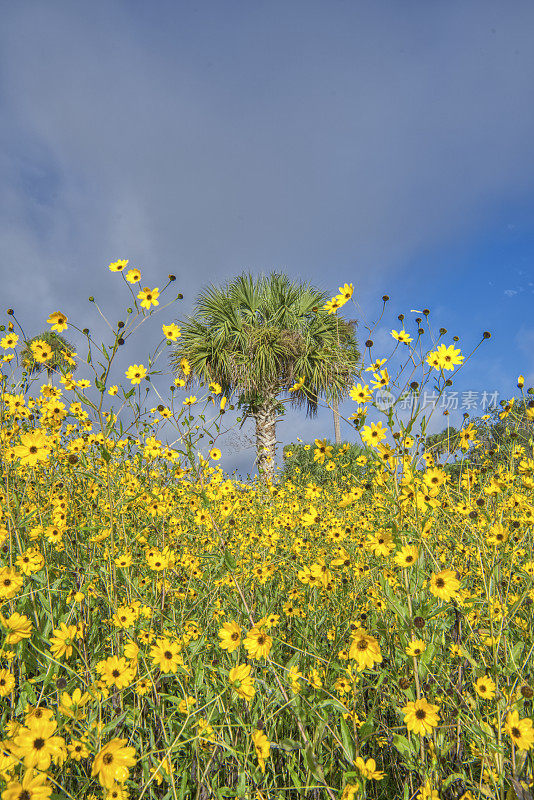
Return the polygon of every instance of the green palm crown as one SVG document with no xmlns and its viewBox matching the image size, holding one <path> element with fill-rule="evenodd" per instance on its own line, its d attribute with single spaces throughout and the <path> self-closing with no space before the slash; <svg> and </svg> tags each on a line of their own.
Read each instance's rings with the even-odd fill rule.
<svg viewBox="0 0 534 800">
<path fill-rule="evenodd" d="M 192 368 L 186 384 L 216 382 L 228 398 L 237 393 L 245 415 L 255 417 L 259 470 L 268 477 L 272 477 L 276 440 L 275 434 L 276 414 L 284 412 L 278 396 L 304 377 L 302 388 L 289 394 L 292 403 L 297 406 L 307 405 L 307 415 L 317 414 L 318 397 L 323 394 L 329 402 L 341 399 L 351 388 L 360 360 L 360 354 L 354 332 L 355 323 L 327 313 L 323 308 L 330 295 L 307 284 L 293 282 L 284 274 L 276 272 L 256 278 L 249 273 L 242 274 L 221 288 L 211 285 L 198 296 L 191 317 L 181 323 L 181 337 L 171 353 L 171 366 L 178 373 L 181 359 L 185 357 Z"/>
</svg>

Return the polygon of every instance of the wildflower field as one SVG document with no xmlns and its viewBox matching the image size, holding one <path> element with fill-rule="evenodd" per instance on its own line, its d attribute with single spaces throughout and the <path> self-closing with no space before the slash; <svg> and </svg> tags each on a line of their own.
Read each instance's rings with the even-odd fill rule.
<svg viewBox="0 0 534 800">
<path fill-rule="evenodd" d="M 315 462 L 327 468 L 330 476 L 319 484 L 297 469 L 290 480 L 232 481 L 216 466 L 225 445 L 220 433 L 228 399 L 215 381 L 195 395 L 180 397 L 191 366 L 183 359 L 169 399 L 144 410 L 141 387 L 165 359 L 166 346 L 181 337 L 171 309 L 163 320 L 161 345 L 149 358 L 137 353 L 122 378 L 115 368 L 118 351 L 145 318 L 159 312 L 160 289 L 139 289 L 139 270 L 129 270 L 124 281 L 133 303 L 104 346 L 57 311 L 47 320 L 58 335 L 72 325 L 88 342 L 85 355 L 65 348 L 62 361 L 47 382 L 41 375 L 53 357 L 53 341 L 42 337 L 27 347 L 10 308 L 2 332 L 0 536 L 0 781 L 3 800 L 166 798 L 196 800 L 212 798 L 359 798 L 532 799 L 534 601 L 532 408 L 519 380 L 519 396 L 495 412 L 504 432 L 498 445 L 485 445 L 467 420 L 459 435 L 462 455 L 450 470 L 425 451 L 425 415 L 417 406 L 408 416 L 388 406 L 379 421 L 367 422 L 379 390 L 429 385 L 440 395 L 467 359 L 444 331 L 433 336 L 427 313 L 412 338 L 405 329 L 391 331 L 392 353 L 374 354 L 371 337 L 352 393 L 354 441 L 367 445 L 356 470 L 348 470 L 345 447 L 336 452 L 321 438 L 311 444 Z M 332 315 L 349 300 L 353 289 L 345 285 L 321 313 Z M 73 377 L 76 363 L 94 372 L 92 380 Z M 123 272 L 127 262 L 120 261 L 110 271 Z"/>
</svg>

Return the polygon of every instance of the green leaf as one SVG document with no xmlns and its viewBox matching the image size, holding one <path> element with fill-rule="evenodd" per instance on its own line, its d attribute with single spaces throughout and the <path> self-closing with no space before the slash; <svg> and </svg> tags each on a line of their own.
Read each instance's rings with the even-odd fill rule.
<svg viewBox="0 0 534 800">
<path fill-rule="evenodd" d="M 511 661 L 517 665 L 517 662 L 521 655 L 523 651 L 525 646 L 523 641 L 518 641 L 514 646 L 511 653 Z"/>
<path fill-rule="evenodd" d="M 436 645 L 433 643 L 429 643 L 419 658 L 420 663 L 424 665 L 424 666 L 428 666 L 432 661 L 435 655 L 436 651 Z"/>
<path fill-rule="evenodd" d="M 363 725 L 359 729 L 359 738 L 361 742 L 362 742 L 369 738 L 373 734 L 375 726 L 374 723 L 374 716 L 370 715 Z"/>
<path fill-rule="evenodd" d="M 238 781 L 236 787 L 236 793 L 237 797 L 245 797 L 247 792 L 246 776 L 246 772 L 240 772 L 238 777 Z"/>
<path fill-rule="evenodd" d="M 346 720 L 342 716 L 339 721 L 340 721 L 341 734 L 343 746 L 344 751 L 347 758 L 350 762 L 354 762 L 354 738 L 348 727 Z"/>
<path fill-rule="evenodd" d="M 186 770 L 184 770 L 181 779 L 178 797 L 179 800 L 184 800 L 186 790 L 187 786 L 187 776 L 188 774 Z"/>
<path fill-rule="evenodd" d="M 182 702 L 183 698 L 178 696 L 173 695 L 164 693 L 160 693 L 160 697 L 177 705 Z"/>
<path fill-rule="evenodd" d="M 27 697 L 32 704 L 36 704 L 37 700 L 36 694 L 32 684 L 27 681 L 23 685 L 23 691 L 25 692 Z"/>
<path fill-rule="evenodd" d="M 303 749 L 303 745 L 297 741 L 292 739 L 284 739 L 278 743 L 278 748 L 283 750 L 289 752 L 293 750 Z"/>
<path fill-rule="evenodd" d="M 313 777 L 323 783 L 325 782 L 324 778 L 324 774 L 322 769 L 315 756 L 312 746 L 308 744 L 305 749 L 305 753 L 306 763 L 309 770 Z"/>
<path fill-rule="evenodd" d="M 228 551 L 226 551 L 223 558 L 223 562 L 228 569 L 234 571 L 237 567 L 237 563 L 235 559 L 232 554 Z"/>
<path fill-rule="evenodd" d="M 313 737 L 313 747 L 316 748 L 320 745 L 324 732 L 327 723 L 327 719 L 320 719 L 318 723 L 316 724 Z"/>
<path fill-rule="evenodd" d="M 404 756 L 407 757 L 411 756 L 412 752 L 412 748 L 408 739 L 404 736 L 399 734 L 395 734 L 392 738 L 393 739 L 392 743 L 396 750 Z"/>
</svg>

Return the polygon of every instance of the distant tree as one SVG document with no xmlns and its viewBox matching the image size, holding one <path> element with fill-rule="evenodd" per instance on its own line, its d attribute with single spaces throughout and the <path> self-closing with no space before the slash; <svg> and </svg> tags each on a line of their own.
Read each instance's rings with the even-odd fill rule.
<svg viewBox="0 0 534 800">
<path fill-rule="evenodd" d="M 532 458 L 534 453 L 534 399 L 528 395 L 527 397 L 512 398 L 508 401 L 503 401 L 498 408 L 490 409 L 484 416 L 470 420 L 476 429 L 478 445 L 469 452 L 470 463 L 477 464 L 484 462 L 498 463 L 509 460 L 512 455 L 512 450 L 518 446 L 522 447 L 526 455 Z"/>
<path fill-rule="evenodd" d="M 468 420 L 474 430 L 476 438 L 475 444 L 466 451 L 453 463 L 459 466 L 464 462 L 476 467 L 492 465 L 508 462 L 514 454 L 514 450 L 520 447 L 525 456 L 532 458 L 534 454 L 534 398 L 512 398 L 508 401 L 501 403 L 499 407 L 488 409 L 486 414 Z M 425 449 L 438 459 L 445 454 L 455 455 L 461 448 L 460 431 L 451 426 L 438 433 L 425 438 Z"/>
<path fill-rule="evenodd" d="M 341 476 L 351 476 L 361 480 L 367 473 L 369 463 L 373 463 L 376 457 L 373 448 L 352 443 L 346 442 L 342 445 L 332 443 L 329 439 L 323 440 L 328 446 L 332 446 L 331 457 L 322 464 L 314 459 L 314 444 L 292 443 L 283 447 L 284 468 L 280 478 L 282 482 L 289 480 L 305 484 L 311 481 L 319 485 L 324 485 L 338 479 Z M 328 464 L 335 465 L 335 470 L 329 471 Z M 362 456 L 365 459 L 362 464 Z"/>
<path fill-rule="evenodd" d="M 74 353 L 74 347 L 61 335 L 52 331 L 46 331 L 35 336 L 30 339 L 25 341 L 25 346 L 21 353 L 21 362 L 23 369 L 28 373 L 28 378 L 39 373 L 44 369 L 47 373 L 48 381 L 53 373 L 72 372 L 76 370 L 76 364 L 70 364 L 66 358 Z M 50 348 L 52 352 L 51 358 L 44 362 L 38 361 L 32 349 L 32 345 L 39 341 L 44 341 Z"/>
<path fill-rule="evenodd" d="M 460 447 L 460 433 L 455 427 L 449 426 L 440 432 L 426 436 L 425 441 L 425 450 L 438 459 L 445 455 L 453 455 Z"/>
</svg>

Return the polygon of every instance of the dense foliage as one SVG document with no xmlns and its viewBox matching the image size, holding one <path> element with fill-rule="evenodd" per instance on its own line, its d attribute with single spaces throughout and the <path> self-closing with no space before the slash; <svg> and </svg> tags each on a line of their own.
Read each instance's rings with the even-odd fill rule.
<svg viewBox="0 0 534 800">
<path fill-rule="evenodd" d="M 301 442 L 293 443 L 284 446 L 283 453 L 284 462 L 281 480 L 298 480 L 303 482 L 311 480 L 322 486 L 333 479 L 331 473 L 334 469 L 346 476 L 350 475 L 360 479 L 364 477 L 369 456 L 373 450 L 351 443 L 335 444 L 326 438 L 321 440 L 317 439 L 314 443 L 305 444 Z"/>
<path fill-rule="evenodd" d="M 475 464 L 465 457 L 454 478 L 424 453 L 413 433 L 417 418 L 398 419 L 391 408 L 384 411 L 386 423 L 364 424 L 377 387 L 402 385 L 403 366 L 389 376 L 386 361 L 371 362 L 375 386 L 356 385 L 351 393 L 365 448 L 354 457 L 361 472 L 345 469 L 349 452 L 318 439 L 305 453 L 327 469 L 328 481 L 301 474 L 277 483 L 232 483 L 215 464 L 222 455 L 216 443 L 226 399 L 214 384 L 200 397 L 172 398 L 149 411 L 141 408 L 139 386 L 153 368 L 157 355 L 125 371 L 130 387 L 111 383 L 117 350 L 144 317 L 151 315 L 161 292 L 145 288 L 136 295 L 135 311 L 114 331 L 112 344 L 98 348 L 88 335 L 94 381 L 64 372 L 58 386 L 35 383 L 23 394 L 17 381 L 17 335 L 11 322 L 0 344 L 4 351 L 1 404 L 0 648 L 0 777 L 4 799 L 93 798 L 315 798 L 530 798 L 533 779 L 534 601 L 533 518 L 534 461 L 527 452 L 533 415 L 522 398 L 504 410 L 506 459 Z M 451 349 L 433 344 L 419 364 L 418 384 L 432 377 L 442 389 Z M 124 434 L 119 409 L 129 407 L 136 426 L 133 435 Z M 461 435 L 464 451 L 479 445 L 468 424 Z M 410 337 L 403 330 L 394 337 L 414 361 Z M 169 322 L 157 352 L 181 333 Z M 162 439 L 171 423 L 177 444 L 172 448 Z M 199 455 L 200 437 L 209 438 L 209 454 Z M 130 269 L 125 280 L 134 286 L 141 274 Z M 460 350 L 453 348 L 453 367 L 461 364 Z M 110 265 L 113 272 L 126 270 L 123 261 Z"/>
</svg>

